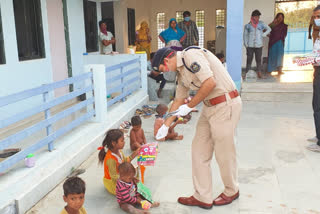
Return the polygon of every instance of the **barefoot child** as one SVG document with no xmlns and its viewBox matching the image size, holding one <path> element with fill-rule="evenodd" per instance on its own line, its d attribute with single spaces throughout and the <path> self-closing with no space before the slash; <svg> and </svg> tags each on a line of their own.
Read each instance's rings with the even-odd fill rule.
<svg viewBox="0 0 320 214">
<path fill-rule="evenodd" d="M 116 194 L 116 184 L 118 177 L 119 179 L 118 167 L 121 163 L 126 162 L 130 162 L 137 156 L 139 151 L 138 149 L 134 152 L 128 157 L 125 157 L 122 151 L 125 143 L 124 140 L 124 135 L 122 131 L 118 129 L 112 129 L 107 132 L 104 140 L 101 147 L 97 148 L 100 150 L 98 157 L 99 159 L 99 163 L 104 164 L 104 176 L 103 181 L 104 185 L 108 192 L 114 195 Z"/>
<path fill-rule="evenodd" d="M 135 169 L 131 163 L 125 162 L 121 164 L 120 164 L 118 169 L 120 177 L 119 178 L 116 185 L 116 193 L 117 201 L 119 204 L 121 209 L 128 213 L 135 214 L 149 214 L 149 212 L 135 208 L 135 206 L 140 206 L 141 208 L 141 203 L 143 200 L 142 196 L 137 192 L 137 184 L 138 180 L 134 177 L 136 172 L 135 173 Z M 158 202 L 154 202 L 151 206 L 152 207 L 157 207 L 160 205 Z"/>
<path fill-rule="evenodd" d="M 135 116 L 131 118 L 131 120 L 132 128 L 130 132 L 130 147 L 132 151 L 138 150 L 136 149 L 141 147 L 140 146 L 147 143 L 146 140 L 144 133 L 144 130 L 140 127 L 142 126 L 142 122 L 140 116 Z M 146 170 L 144 166 L 141 166 L 139 167 L 141 175 L 141 180 L 143 184 L 144 182 L 144 176 L 145 170 Z"/>
<path fill-rule="evenodd" d="M 163 104 L 159 104 L 156 108 L 156 111 L 158 115 L 156 115 L 156 119 L 154 125 L 154 136 L 155 138 L 160 127 L 164 124 L 165 118 L 164 118 L 168 110 L 168 108 L 167 106 Z M 173 140 L 181 140 L 183 139 L 183 135 L 178 135 L 178 133 L 174 132 L 174 129 L 177 124 L 179 124 L 184 123 L 184 122 L 178 119 L 169 129 L 168 134 L 166 137 L 158 141 Z"/>
<path fill-rule="evenodd" d="M 88 214 L 83 206 L 85 197 L 85 189 L 86 191 L 85 183 L 81 178 L 77 177 L 70 177 L 64 182 L 63 187 L 64 193 L 63 198 L 64 200 L 67 204 L 60 214 L 75 214 L 73 213 L 82 214 Z"/>
<path fill-rule="evenodd" d="M 144 130 L 140 127 L 142 126 L 142 122 L 140 116 L 135 116 L 131 118 L 131 120 L 132 128 L 130 132 L 130 147 L 132 151 L 134 151 L 142 145 L 147 143 L 146 140 L 144 133 Z"/>
</svg>

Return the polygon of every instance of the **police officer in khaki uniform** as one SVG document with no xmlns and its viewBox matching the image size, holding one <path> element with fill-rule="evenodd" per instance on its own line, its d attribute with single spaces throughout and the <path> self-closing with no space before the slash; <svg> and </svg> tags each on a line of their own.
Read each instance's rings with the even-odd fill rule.
<svg viewBox="0 0 320 214">
<path fill-rule="evenodd" d="M 159 130 L 156 137 L 157 141 L 163 138 L 168 134 L 168 128 L 174 120 L 176 116 L 184 116 L 191 112 L 191 110 L 201 102 L 204 103 L 202 111 L 196 127 L 196 132 L 192 144 L 192 174 L 195 193 L 190 197 L 179 197 L 178 202 L 185 205 L 194 206 L 198 206 L 202 208 L 209 209 L 214 205 L 222 205 L 229 204 L 239 197 L 239 191 L 237 177 L 237 169 L 236 154 L 234 140 L 235 130 L 239 120 L 242 104 L 240 97 L 233 81 L 221 62 L 210 52 L 205 49 L 196 47 L 190 47 L 181 52 L 176 52 L 169 48 L 163 48 L 158 50 L 155 55 L 152 62 L 152 66 L 154 70 L 160 72 L 177 71 L 178 84 L 176 91 L 176 96 L 171 108 L 170 112 L 176 111 L 175 116 L 169 117 L 164 124 Z M 223 192 L 213 201 L 212 181 L 211 162 L 214 152 L 225 188 Z M 184 104 L 184 99 L 189 96 L 189 90 L 195 90 L 197 93 L 188 104 Z"/>
</svg>

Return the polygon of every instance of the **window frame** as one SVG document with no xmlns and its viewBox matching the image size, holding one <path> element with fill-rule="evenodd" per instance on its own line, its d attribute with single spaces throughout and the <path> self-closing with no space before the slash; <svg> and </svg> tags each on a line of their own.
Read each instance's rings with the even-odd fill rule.
<svg viewBox="0 0 320 214">
<path fill-rule="evenodd" d="M 3 32 L 2 19 L 1 8 L 0 11 L 0 65 L 6 64 L 6 58 L 5 54 L 4 39 Z"/>
<path fill-rule="evenodd" d="M 157 27 L 158 39 L 157 37 L 158 41 L 158 49 L 165 47 L 165 45 L 159 38 L 160 33 L 164 30 L 165 30 L 165 22 L 166 16 L 165 12 L 158 12 L 156 15 Z M 158 17 L 161 16 L 163 17 Z M 161 26 L 162 24 L 162 28 Z"/>
<path fill-rule="evenodd" d="M 135 9 L 133 8 L 127 8 L 127 16 L 128 32 L 128 45 L 130 46 L 134 46 L 135 44 L 136 25 L 135 24 Z M 132 14 L 132 17 L 128 15 L 131 14 Z M 133 20 L 130 19 L 133 18 Z"/>
<path fill-rule="evenodd" d="M 205 39 L 205 11 L 203 10 L 197 10 L 195 11 L 196 17 L 196 23 L 199 35 L 199 43 L 198 45 L 203 48 L 204 47 Z M 202 21 L 203 23 L 203 28 L 200 28 L 199 24 L 198 23 Z M 199 12 L 203 12 L 203 15 L 200 15 L 200 18 L 198 15 Z M 200 19 L 201 19 L 201 21 L 197 20 Z"/>
<path fill-rule="evenodd" d="M 87 0 L 83 0 L 83 7 L 84 19 L 85 31 L 86 51 L 87 53 L 98 52 L 99 50 L 99 45 L 98 36 L 99 32 L 98 30 L 97 11 L 97 3 L 92 1 Z"/>
<path fill-rule="evenodd" d="M 30 60 L 41 59 L 46 57 L 45 48 L 44 34 L 43 29 L 43 20 L 42 15 L 41 0 L 13 0 L 13 4 L 15 25 L 17 43 L 18 55 L 19 61 L 25 61 Z M 17 12 L 19 15 L 23 13 L 23 16 L 17 16 Z M 19 9 L 23 9 L 23 12 L 17 10 Z M 22 23 L 24 27 L 20 28 Z M 33 23 L 29 22 L 32 19 Z M 27 3 L 31 4 L 33 5 L 27 5 Z M 35 32 L 33 28 L 37 29 Z M 28 9 L 32 12 L 26 10 Z M 18 31 L 21 30 L 22 32 Z M 19 5 L 19 7 L 16 6 Z M 23 17 L 23 19 L 20 18 Z M 21 55 L 24 54 L 24 56 Z"/>
<path fill-rule="evenodd" d="M 177 23 L 178 23 L 184 20 L 183 16 L 183 12 L 185 11 L 176 11 L 176 17 Z"/>
<path fill-rule="evenodd" d="M 226 25 L 226 9 L 220 8 L 222 9 L 216 9 L 216 27 L 221 26 L 219 27 L 224 27 L 225 29 Z M 220 11 L 221 11 L 219 15 L 218 12 Z"/>
</svg>

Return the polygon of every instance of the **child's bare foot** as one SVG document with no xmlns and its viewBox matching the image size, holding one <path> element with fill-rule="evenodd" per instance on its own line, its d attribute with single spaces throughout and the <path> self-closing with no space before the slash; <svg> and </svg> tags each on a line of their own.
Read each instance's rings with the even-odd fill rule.
<svg viewBox="0 0 320 214">
<path fill-rule="evenodd" d="M 156 138 L 156 140 L 161 142 L 166 140 L 166 138 L 164 138 L 157 140 Z"/>
<path fill-rule="evenodd" d="M 175 136 L 174 140 L 183 140 L 183 135 L 180 135 L 176 137 Z"/>
<path fill-rule="evenodd" d="M 160 206 L 160 203 L 158 202 L 153 202 L 155 203 L 151 204 L 151 208 L 158 207 Z"/>
</svg>

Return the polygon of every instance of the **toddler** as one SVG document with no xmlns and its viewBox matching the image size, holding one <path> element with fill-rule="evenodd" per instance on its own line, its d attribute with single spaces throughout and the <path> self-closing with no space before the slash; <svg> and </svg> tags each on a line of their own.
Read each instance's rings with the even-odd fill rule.
<svg viewBox="0 0 320 214">
<path fill-rule="evenodd" d="M 125 162 L 119 165 L 119 175 L 120 175 L 116 185 L 116 193 L 117 201 L 119 204 L 121 209 L 125 211 L 126 212 L 134 214 L 149 214 L 149 212 L 147 211 L 141 210 L 136 208 L 135 206 L 141 206 L 141 202 L 144 200 L 142 196 L 137 192 L 137 184 L 139 181 L 134 177 L 136 173 L 135 169 L 131 163 Z M 155 202 L 151 204 L 151 207 L 157 207 L 161 204 L 159 202 Z"/>
<path fill-rule="evenodd" d="M 168 110 L 168 108 L 167 106 L 163 104 L 159 104 L 156 108 L 156 111 L 158 115 L 156 115 L 156 119 L 154 125 L 154 137 L 156 137 L 158 131 L 165 121 L 165 117 Z M 174 132 L 174 129 L 177 124 L 180 124 L 185 122 L 183 121 L 178 119 L 172 126 L 171 125 L 168 131 L 168 135 L 164 138 L 158 141 L 173 140 L 181 140 L 183 139 L 183 135 L 178 135 L 178 133 Z"/>
<path fill-rule="evenodd" d="M 144 130 L 141 128 L 142 124 L 142 122 L 140 116 L 135 116 L 131 118 L 131 122 L 132 128 L 130 132 L 130 147 L 132 151 L 134 151 L 138 149 L 141 145 L 146 144 L 146 139 L 144 134 Z"/>
</svg>

